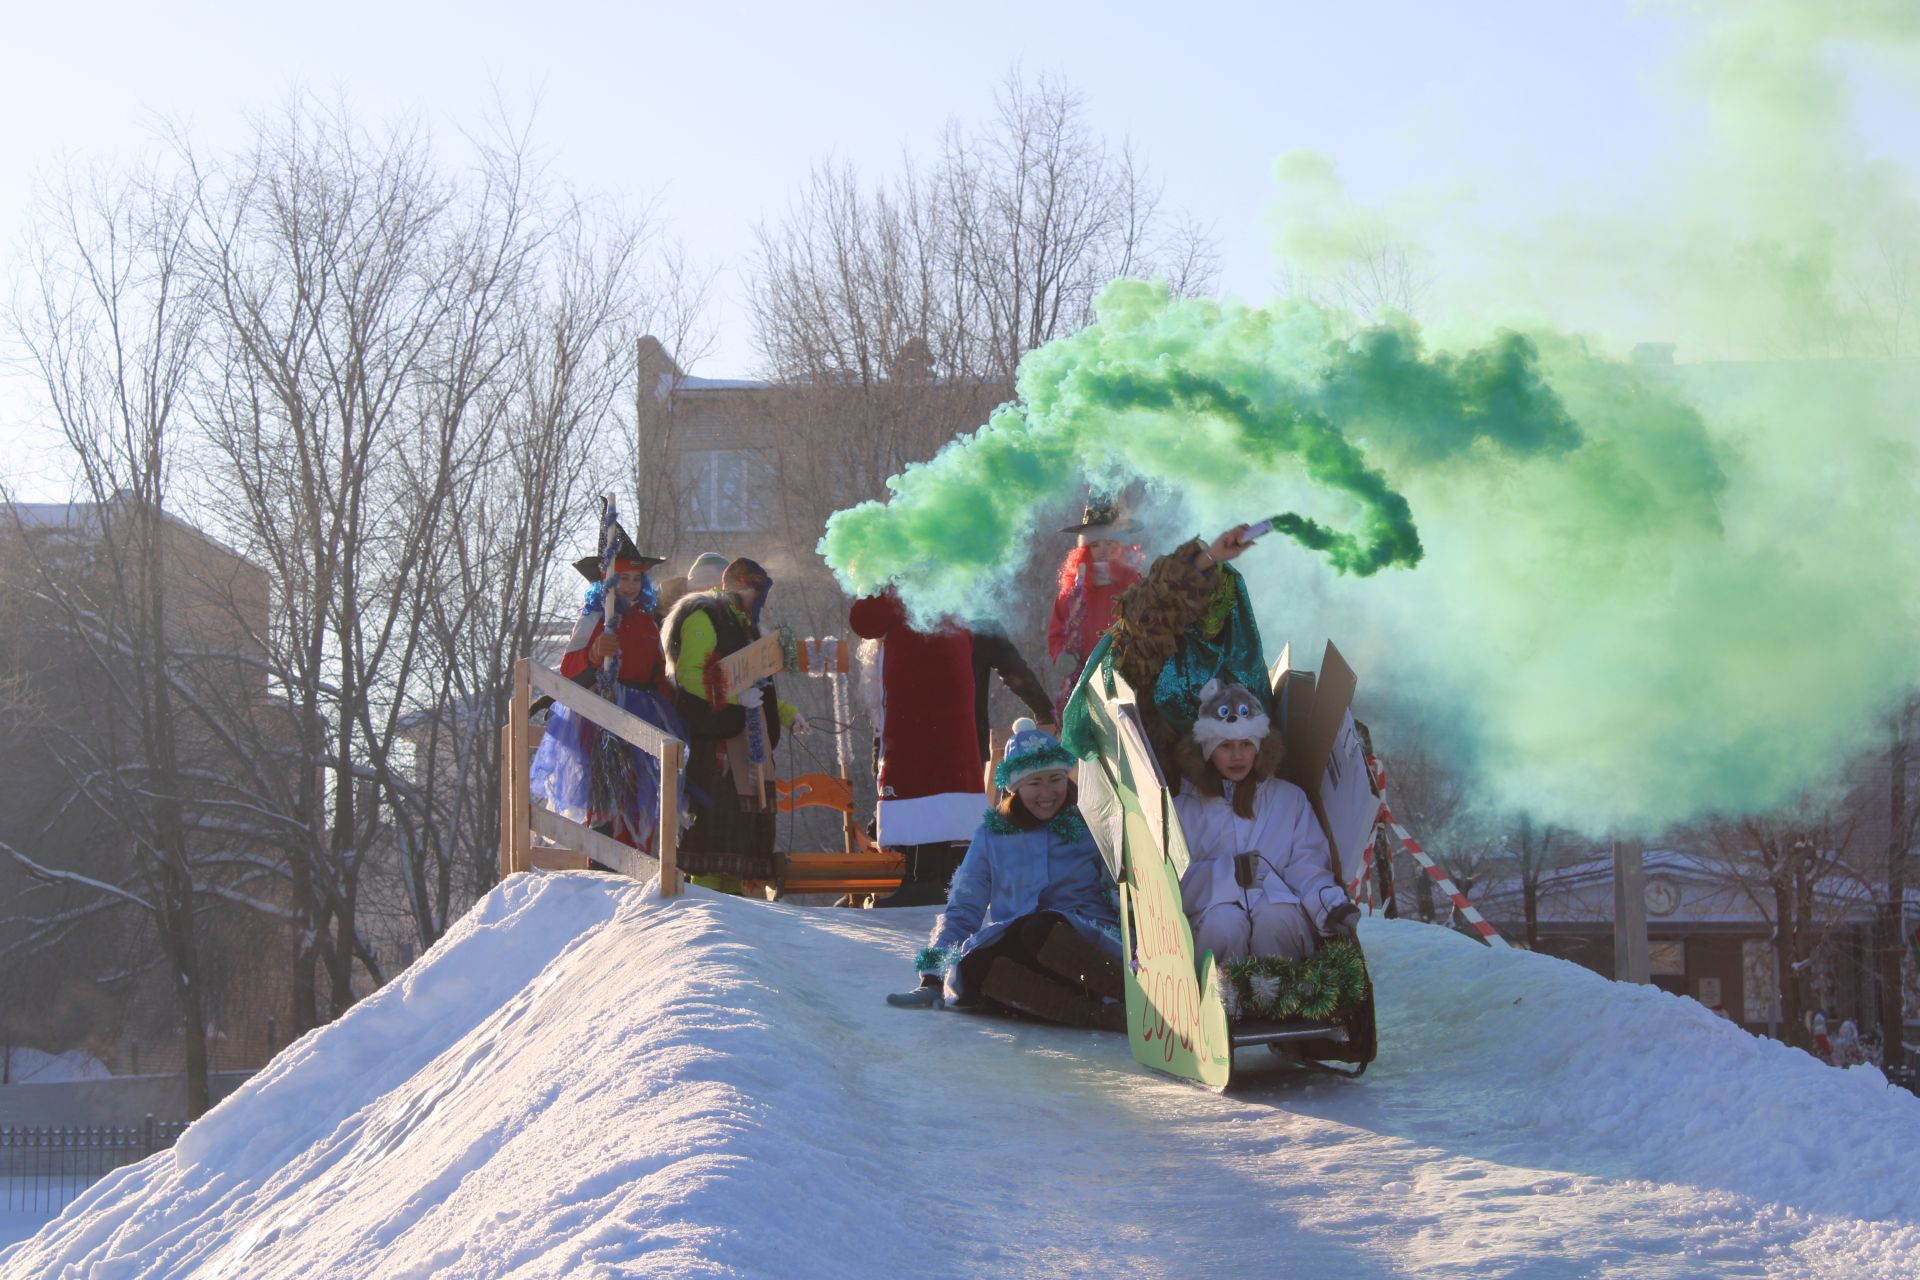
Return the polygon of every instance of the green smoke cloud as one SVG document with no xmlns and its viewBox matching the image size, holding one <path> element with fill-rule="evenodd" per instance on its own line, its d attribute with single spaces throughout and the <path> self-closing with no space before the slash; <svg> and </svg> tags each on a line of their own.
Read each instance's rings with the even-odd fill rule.
<svg viewBox="0 0 1920 1280">
<path fill-rule="evenodd" d="M 1283 509 L 1296 513 L 1293 548 L 1274 538 L 1243 559 L 1268 643 L 1311 657 L 1332 637 L 1361 673 L 1362 702 L 1436 729 L 1488 801 L 1590 829 L 1655 830 L 1706 812 L 1757 812 L 1791 799 L 1877 736 L 1877 717 L 1920 681 L 1920 361 L 1920 203 L 1910 171 L 1860 156 L 1847 76 L 1862 57 L 1920 84 L 1920 5 L 1862 0 L 1831 4 L 1670 5 L 1689 41 L 1670 73 L 1679 146 L 1609 206 L 1585 193 L 1554 205 L 1527 175 L 1487 175 L 1438 196 L 1410 190 L 1371 210 L 1349 200 L 1328 157 L 1283 157 L 1276 238 L 1299 295 L 1258 308 L 1177 301 L 1138 283 L 1113 286 L 1092 329 L 1032 354 L 1019 374 L 1021 405 L 894 482 L 894 498 L 836 516 L 821 548 L 852 590 L 895 581 L 922 614 L 970 613 L 1022 568 L 1039 507 L 1065 502 L 1083 477 L 1109 486 L 1140 478 L 1177 496 L 1183 519 L 1159 543 Z M 1680 363 L 1629 356 L 1640 342 L 1675 343 Z"/>
<path fill-rule="evenodd" d="M 1232 505 L 1241 518 L 1260 517 L 1304 497 L 1321 505 L 1323 512 L 1283 511 L 1275 529 L 1322 557 L 1337 572 L 1362 576 L 1419 563 L 1423 549 L 1407 500 L 1368 459 L 1360 441 L 1369 434 L 1429 461 L 1483 448 L 1507 457 L 1566 451 L 1579 443 L 1578 429 L 1538 372 L 1532 342 L 1511 332 L 1461 356 L 1426 351 L 1413 324 L 1401 319 L 1347 336 L 1335 315 L 1296 300 L 1261 309 L 1171 297 L 1162 285 L 1118 280 L 1096 300 L 1096 323 L 1029 354 L 1018 372 L 1019 405 L 1002 407 L 984 427 L 888 482 L 894 494 L 886 503 L 867 503 L 832 516 L 819 549 L 849 591 L 865 593 L 893 583 L 918 617 L 969 616 L 1024 568 L 1036 514 L 1077 490 L 1083 474 L 1111 487 L 1142 479 L 1199 507 Z"/>
<path fill-rule="evenodd" d="M 1878 716 L 1915 684 L 1913 577 L 1920 568 L 1920 523 L 1916 522 L 1920 331 L 1908 313 L 1920 275 L 1920 208 L 1911 171 L 1861 155 L 1848 78 L 1865 60 L 1920 83 L 1920 7 L 1902 3 L 1670 5 L 1686 43 L 1667 75 L 1681 147 L 1650 161 L 1648 182 L 1546 204 L 1528 180 L 1478 179 L 1482 198 L 1406 190 L 1372 210 L 1355 206 L 1328 157 L 1295 154 L 1280 162 L 1276 247 L 1299 282 L 1354 305 L 1415 307 L 1444 344 L 1504 324 L 1533 335 L 1541 369 L 1580 429 L 1579 448 L 1499 466 L 1435 464 L 1403 441 L 1372 453 L 1419 513 L 1428 558 L 1390 592 L 1362 592 L 1296 561 L 1278 561 L 1254 583 L 1266 628 L 1310 649 L 1331 634 L 1355 661 L 1369 690 L 1411 707 L 1475 767 L 1482 794 L 1562 822 L 1649 830 L 1705 812 L 1759 812 L 1788 800 L 1878 740 Z M 1680 364 L 1625 365 L 1594 353 L 1629 351 L 1644 340 L 1676 344 Z M 1527 208 L 1522 226 L 1499 213 Z"/>
</svg>

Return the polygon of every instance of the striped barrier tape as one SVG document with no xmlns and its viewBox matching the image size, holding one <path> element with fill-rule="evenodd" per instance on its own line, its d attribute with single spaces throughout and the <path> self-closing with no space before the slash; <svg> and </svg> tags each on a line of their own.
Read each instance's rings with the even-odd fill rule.
<svg viewBox="0 0 1920 1280">
<path fill-rule="evenodd" d="M 1437 861 L 1420 846 L 1394 816 L 1386 800 L 1387 789 L 1385 767 L 1379 761 L 1370 759 L 1381 801 L 1380 821 L 1408 853 L 1413 856 L 1440 890 L 1479 936 L 1489 946 L 1505 947 L 1509 945 L 1473 906 L 1467 897 L 1454 883 Z"/>
</svg>

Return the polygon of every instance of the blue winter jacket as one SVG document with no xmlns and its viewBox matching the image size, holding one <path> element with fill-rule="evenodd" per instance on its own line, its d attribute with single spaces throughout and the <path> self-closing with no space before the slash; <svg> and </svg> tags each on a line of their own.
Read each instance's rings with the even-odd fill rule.
<svg viewBox="0 0 1920 1280">
<path fill-rule="evenodd" d="M 978 827 L 951 885 L 947 905 L 933 927 L 929 945 L 947 953 L 949 965 L 945 987 L 951 999 L 965 999 L 970 994 L 959 979 L 958 958 L 997 939 L 1013 921 L 1038 911 L 1059 912 L 1080 932 L 1118 955 L 1118 914 L 1105 863 L 1076 808 L 1068 808 L 1049 823 L 1031 830 L 997 831 L 1005 822 L 992 812 Z"/>
</svg>

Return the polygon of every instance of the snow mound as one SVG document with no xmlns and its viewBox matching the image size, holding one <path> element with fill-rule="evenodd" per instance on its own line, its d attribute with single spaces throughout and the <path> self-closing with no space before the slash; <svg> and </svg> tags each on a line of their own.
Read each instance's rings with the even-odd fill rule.
<svg viewBox="0 0 1920 1280">
<path fill-rule="evenodd" d="M 71 1050 L 57 1054 L 29 1048 L 13 1048 L 8 1054 L 8 1078 L 12 1084 L 35 1083 L 70 1083 L 110 1079 L 112 1074 L 103 1062 L 82 1050 Z"/>
<path fill-rule="evenodd" d="M 1289 1275 L 1893 1276 L 1920 1273 L 1920 1103 L 1866 1068 L 1839 1073 L 1790 1048 L 1753 1039 L 1692 1002 L 1425 926 L 1372 920 L 1362 927 L 1380 996 L 1381 1060 L 1357 1083 L 1265 1063 L 1245 1091 L 1222 1097 L 1135 1066 L 1123 1037 L 884 1006 L 880 994 L 906 982 L 932 911 L 860 912 L 763 905 L 695 891 L 672 901 L 612 876 L 518 875 L 499 887 L 408 972 L 331 1026 L 305 1037 L 163 1153 L 103 1180 L 36 1236 L 0 1256 L 3 1277 L 948 1276 L 991 1274 L 1261 1274 L 1283 1256 Z"/>
</svg>

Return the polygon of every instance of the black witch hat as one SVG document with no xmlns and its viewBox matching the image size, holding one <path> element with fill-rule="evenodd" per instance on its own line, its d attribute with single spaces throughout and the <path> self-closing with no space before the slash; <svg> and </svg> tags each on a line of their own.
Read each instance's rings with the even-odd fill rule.
<svg viewBox="0 0 1920 1280">
<path fill-rule="evenodd" d="M 665 558 L 640 554 L 622 527 L 615 523 L 614 530 L 614 558 L 615 572 L 645 571 L 653 566 L 664 562 Z M 590 582 L 599 582 L 601 578 L 601 555 L 593 554 L 574 561 L 574 567 Z"/>
<path fill-rule="evenodd" d="M 1064 528 L 1060 532 L 1076 534 L 1088 532 L 1097 529 L 1109 529 L 1115 532 L 1131 531 L 1134 527 L 1132 521 L 1121 513 L 1117 499 L 1107 495 L 1091 492 L 1084 509 L 1082 523 Z"/>
</svg>

